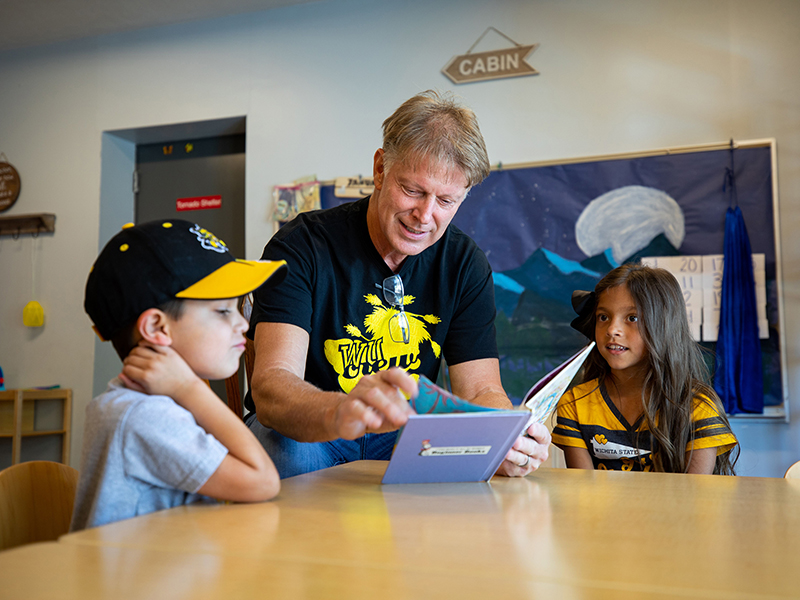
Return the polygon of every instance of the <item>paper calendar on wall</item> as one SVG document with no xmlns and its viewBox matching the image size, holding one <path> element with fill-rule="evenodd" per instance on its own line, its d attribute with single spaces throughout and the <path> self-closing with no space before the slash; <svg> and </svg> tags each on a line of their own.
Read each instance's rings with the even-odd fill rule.
<svg viewBox="0 0 800 600">
<path fill-rule="evenodd" d="M 720 303 L 724 260 L 722 254 L 705 255 L 644 257 L 640 261 L 649 266 L 661 268 L 671 272 L 676 278 L 682 290 L 686 304 L 686 312 L 693 338 L 697 341 L 710 342 L 717 341 L 720 316 Z M 765 254 L 753 254 L 753 264 L 759 335 L 760 339 L 769 339 L 769 326 L 767 318 L 767 301 L 765 263 Z"/>
</svg>

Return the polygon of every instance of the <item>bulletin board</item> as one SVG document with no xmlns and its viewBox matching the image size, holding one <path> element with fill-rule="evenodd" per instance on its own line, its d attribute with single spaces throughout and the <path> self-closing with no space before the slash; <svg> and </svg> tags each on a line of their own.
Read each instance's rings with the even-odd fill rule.
<svg viewBox="0 0 800 600">
<path fill-rule="evenodd" d="M 568 325 L 575 315 L 569 302 L 574 289 L 591 290 L 608 271 L 623 263 L 647 257 L 720 255 L 723 251 L 725 211 L 736 200 L 743 213 L 753 253 L 763 254 L 768 335 L 761 340 L 765 412 L 754 417 L 788 419 L 781 273 L 775 139 L 732 142 L 539 163 L 498 165 L 484 182 L 472 189 L 452 222 L 472 237 L 486 254 L 494 274 L 497 313 L 496 326 L 503 385 L 514 403 L 519 403 L 531 385 L 585 344 L 587 340 Z M 333 185 L 321 186 L 322 208 L 352 200 L 335 198 Z M 713 366 L 714 342 L 703 341 L 709 364 Z M 736 188 L 732 197 L 728 169 L 732 169 Z"/>
</svg>

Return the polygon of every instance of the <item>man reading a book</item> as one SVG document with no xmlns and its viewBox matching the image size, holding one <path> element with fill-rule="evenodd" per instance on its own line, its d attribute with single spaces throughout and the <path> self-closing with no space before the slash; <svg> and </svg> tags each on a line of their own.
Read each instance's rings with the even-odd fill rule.
<svg viewBox="0 0 800 600">
<path fill-rule="evenodd" d="M 281 286 L 256 292 L 250 328 L 256 350 L 251 392 L 246 399 L 248 426 L 264 445 L 283 478 L 359 459 L 389 460 L 398 429 L 405 423 L 411 410 L 406 399 L 418 391 L 414 375 L 436 380 L 443 356 L 447 362 L 453 393 L 474 403 L 499 408 L 513 407 L 502 388 L 494 326 L 495 312 L 492 271 L 479 246 L 450 222 L 471 189 L 489 174 L 489 162 L 474 112 L 430 90 L 406 101 L 383 124 L 383 145 L 373 156 L 374 191 L 369 197 L 333 208 L 301 214 L 270 239 L 262 258 L 287 261 L 290 273 Z M 515 442 L 498 472 L 510 476 L 525 476 L 547 459 L 550 435 L 543 425 L 535 424 Z"/>
</svg>

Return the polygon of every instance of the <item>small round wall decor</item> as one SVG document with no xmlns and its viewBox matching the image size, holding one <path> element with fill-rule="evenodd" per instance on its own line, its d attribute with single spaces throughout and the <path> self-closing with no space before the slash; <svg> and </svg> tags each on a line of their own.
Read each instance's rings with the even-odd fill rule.
<svg viewBox="0 0 800 600">
<path fill-rule="evenodd" d="M 9 162 L 0 162 L 0 212 L 7 210 L 16 202 L 20 192 L 21 183 L 19 175 L 16 169 Z"/>
</svg>

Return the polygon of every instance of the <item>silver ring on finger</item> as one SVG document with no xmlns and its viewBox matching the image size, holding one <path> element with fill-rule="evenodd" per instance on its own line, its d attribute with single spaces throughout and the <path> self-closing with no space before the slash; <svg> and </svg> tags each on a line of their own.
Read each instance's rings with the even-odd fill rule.
<svg viewBox="0 0 800 600">
<path fill-rule="evenodd" d="M 531 457 L 528 455 L 526 455 L 526 459 L 524 463 L 518 466 L 521 468 L 527 468 L 530 463 L 530 461 Z"/>
</svg>

